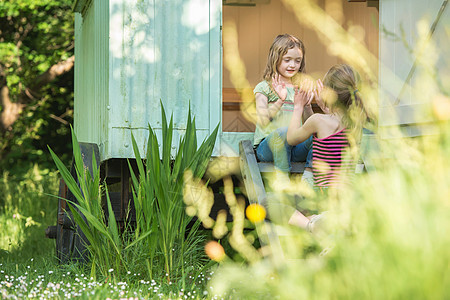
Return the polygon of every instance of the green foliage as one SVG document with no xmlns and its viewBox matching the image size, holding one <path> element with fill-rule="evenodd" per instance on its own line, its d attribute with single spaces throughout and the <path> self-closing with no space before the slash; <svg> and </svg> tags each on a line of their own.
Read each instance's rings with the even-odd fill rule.
<svg viewBox="0 0 450 300">
<path fill-rule="evenodd" d="M 176 155 L 171 155 L 173 131 L 173 120 L 168 125 L 163 107 L 162 109 L 163 129 L 162 150 L 160 154 L 156 134 L 150 126 L 146 160 L 141 160 L 136 141 L 132 140 L 139 172 L 138 177 L 131 171 L 134 200 L 136 211 L 136 226 L 132 232 L 128 226 L 124 232 L 119 232 L 106 185 L 101 189 L 100 172 L 94 157 L 91 171 L 83 163 L 79 145 L 73 132 L 72 136 L 74 164 L 74 177 L 52 150 L 50 152 L 60 173 L 76 200 L 68 203 L 75 222 L 89 241 L 86 245 L 89 255 L 91 269 L 90 273 L 94 278 L 98 275 L 104 278 L 110 276 L 113 269 L 116 277 L 121 278 L 132 271 L 145 272 L 153 279 L 164 279 L 169 285 L 178 280 L 184 288 L 198 276 L 198 270 L 206 263 L 203 251 L 204 236 L 198 230 L 199 222 L 192 222 L 192 217 L 187 216 L 184 209 L 182 190 L 183 184 L 182 178 L 185 170 L 191 169 L 196 176 L 203 176 L 210 158 L 217 134 L 218 128 L 197 148 L 196 127 L 189 111 L 185 134 L 180 138 Z M 102 190 L 106 198 L 106 203 L 102 203 Z M 105 213 L 101 205 L 106 206 L 107 212 Z"/>
<path fill-rule="evenodd" d="M 92 175 L 89 169 L 83 162 L 79 145 L 74 133 L 72 132 L 73 153 L 76 178 L 72 177 L 70 172 L 50 148 L 50 152 L 61 175 L 68 187 L 75 197 L 77 202 L 68 202 L 69 207 L 75 221 L 85 235 L 89 243 L 87 246 L 92 262 L 92 275 L 95 276 L 96 270 L 104 276 L 107 276 L 109 269 L 114 268 L 117 270 L 127 267 L 123 260 L 122 252 L 123 244 L 119 236 L 119 232 L 106 187 L 106 192 L 108 212 L 108 218 L 106 221 L 102 206 L 102 199 L 100 181 L 100 165 L 97 165 L 93 154 L 92 169 Z"/>
<path fill-rule="evenodd" d="M 163 299 L 183 297 L 185 295 L 203 295 L 210 273 L 195 271 L 198 265 L 191 265 L 201 256 L 203 249 L 199 246 L 185 259 L 187 276 L 184 282 L 179 281 L 168 283 L 163 269 L 155 271 L 154 281 L 149 279 L 144 256 L 147 250 L 142 243 L 123 251 L 122 255 L 129 268 L 129 272 L 115 268 L 107 269 L 106 276 L 97 271 L 97 280 L 92 278 L 88 266 L 74 262 L 66 265 L 59 265 L 55 257 L 55 241 L 45 238 L 44 231 L 47 226 L 55 224 L 56 220 L 57 199 L 53 196 L 58 193 L 58 172 L 40 168 L 36 165 L 30 169 L 21 177 L 4 172 L 0 180 L 0 294 L 2 298 L 15 299 L 31 298 L 64 299 L 77 297 L 88 299 L 103 299 L 110 298 L 114 299 L 134 297 L 149 299 Z M 129 245 L 131 233 L 125 233 L 123 239 L 123 245 Z M 202 243 L 203 237 L 197 240 Z"/>
<path fill-rule="evenodd" d="M 185 134 L 180 138 L 176 154 L 171 153 L 173 141 L 173 117 L 168 124 L 164 109 L 161 102 L 162 118 L 162 132 L 161 153 L 155 131 L 149 126 L 149 134 L 145 164 L 142 160 L 134 137 L 132 137 L 133 147 L 139 172 L 139 179 L 134 173 L 130 164 L 133 187 L 133 192 L 137 223 L 135 232 L 136 238 L 147 234 L 149 276 L 152 276 L 153 264 L 155 260 L 164 262 L 164 270 L 169 281 L 182 276 L 184 281 L 187 273 L 185 269 L 186 258 L 192 256 L 200 244 L 197 231 L 199 224 L 198 220 L 188 229 L 188 225 L 192 222 L 192 218 L 185 213 L 182 190 L 184 172 L 189 168 L 192 172 L 194 177 L 201 178 L 205 172 L 213 150 L 218 130 L 218 126 L 197 150 L 197 142 L 195 120 L 191 120 L 191 113 L 189 109 Z"/>
<path fill-rule="evenodd" d="M 313 235 L 301 229 L 284 225 L 285 240 L 282 251 L 272 253 L 279 260 L 277 265 L 270 259 L 264 259 L 244 267 L 231 261 L 224 262 L 215 274 L 210 286 L 216 293 L 244 299 L 271 299 L 277 297 L 281 299 L 387 299 L 447 299 L 450 294 L 450 279 L 445 275 L 448 271 L 450 239 L 448 235 L 450 228 L 450 213 L 448 209 L 450 190 L 449 163 L 450 147 L 450 121 L 436 122 L 439 128 L 436 136 L 377 141 L 381 151 L 370 154 L 376 169 L 357 177 L 351 186 L 341 187 L 338 193 L 329 193 L 320 204 L 321 210 L 328 210 L 321 230 Z M 314 249 L 298 260 L 297 254 L 314 245 Z"/>
<path fill-rule="evenodd" d="M 56 213 L 57 203 L 48 195 L 57 193 L 57 176 L 56 172 L 45 169 L 40 169 L 36 164 L 26 172 L 22 177 L 14 176 L 7 172 L 3 172 L 0 183 L 0 261 L 5 263 L 10 262 L 20 263 L 32 253 L 37 256 L 47 254 L 45 253 L 54 252 L 54 241 L 45 238 L 44 233 L 46 227 L 56 221 Z"/>
<path fill-rule="evenodd" d="M 0 262 L 0 294 L 3 299 L 27 299 L 31 298 L 44 299 L 158 299 L 193 299 L 204 298 L 207 293 L 204 289 L 205 285 L 211 273 L 202 273 L 196 280 L 197 285 L 191 289 L 183 289 L 179 282 L 174 282 L 171 286 L 165 281 L 149 280 L 146 274 L 137 272 L 131 272 L 122 277 L 120 281 L 115 278 L 115 271 L 111 271 L 110 276 L 96 280 L 89 276 L 85 267 L 81 264 L 72 264 L 59 266 L 47 255 L 32 258 L 28 258 L 19 264 L 5 261 Z"/>
<path fill-rule="evenodd" d="M 9 91 L 9 96 L 13 103 L 23 102 L 25 106 L 23 111 L 10 130 L 1 133 L 0 150 L 0 168 L 9 169 L 16 173 L 24 173 L 32 166 L 31 162 L 37 163 L 45 168 L 54 168 L 50 155 L 45 151 L 41 151 L 50 143 L 58 153 L 64 153 L 63 161 L 68 161 L 71 152 L 69 124 L 73 121 L 73 71 L 68 72 L 54 81 L 35 90 L 24 91 L 36 83 L 38 76 L 45 72 L 49 67 L 72 56 L 74 51 L 73 24 L 73 14 L 71 10 L 72 0 L 18 0 L 18 1 L 0 1 L 0 21 L 1 27 L 0 50 L 0 87 L 6 85 Z"/>
<path fill-rule="evenodd" d="M 71 0 L 65 0 L 54 1 L 46 0 L 24 0 L 22 1 L 3 1 L 0 5 L 0 16 L 2 19 L 2 38 L 0 52 L 1 56 L 2 66 L 6 69 L 7 75 L 14 74 L 20 77 L 23 85 L 28 86 L 33 79 L 39 74 L 46 70 L 49 66 L 67 58 L 73 54 L 69 51 L 73 46 L 73 14 L 71 11 Z M 22 90 L 18 85 L 10 85 L 10 94 L 16 95 Z"/>
</svg>

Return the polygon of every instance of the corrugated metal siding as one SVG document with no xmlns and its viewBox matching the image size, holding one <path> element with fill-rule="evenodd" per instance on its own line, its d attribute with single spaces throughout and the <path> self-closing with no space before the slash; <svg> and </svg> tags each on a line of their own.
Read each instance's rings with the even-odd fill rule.
<svg viewBox="0 0 450 300">
<path fill-rule="evenodd" d="M 208 135 L 221 120 L 220 102 L 221 94 L 221 0 L 210 0 L 207 6 L 203 0 L 112 0 L 108 1 L 92 1 L 91 6 L 83 9 L 84 15 L 76 14 L 75 121 L 75 130 L 80 141 L 96 143 L 100 148 L 101 159 L 134 157 L 131 145 L 131 131 L 144 151 L 148 134 L 148 123 L 159 132 L 161 127 L 160 99 L 162 101 L 169 118 L 173 112 L 175 131 L 175 141 L 184 132 L 189 104 L 195 117 L 200 141 Z"/>
<path fill-rule="evenodd" d="M 75 115 L 74 128 L 80 142 L 89 142 L 98 144 L 100 148 L 101 158 L 104 159 L 104 155 L 107 151 L 108 113 L 108 32 L 109 23 L 108 20 L 108 3 L 105 1 L 92 1 L 89 7 L 84 10 L 84 16 L 76 12 L 75 17 Z"/>
<path fill-rule="evenodd" d="M 402 91 L 403 85 L 414 63 L 415 57 L 409 52 L 401 40 L 395 40 L 380 33 L 380 93 L 381 97 L 379 125 L 386 126 L 399 124 L 403 126 L 405 134 L 412 136 L 430 133 L 430 126 L 421 124 L 432 121 L 428 112 L 430 99 L 411 91 L 409 84 L 417 84 L 421 71 L 419 67 L 408 82 L 406 88 Z M 404 36 L 405 42 L 416 49 L 419 34 L 417 29 L 418 21 L 424 18 L 428 21 L 427 29 L 433 23 L 443 2 L 442 0 L 421 1 L 399 0 L 382 0 L 380 4 L 380 27 L 385 28 L 398 36 Z M 450 46 L 446 31 L 450 26 L 449 8 L 447 7 L 437 26 L 432 39 L 440 51 L 437 66 L 442 79 L 448 78 L 449 69 L 448 58 L 448 50 Z"/>
<path fill-rule="evenodd" d="M 131 130 L 140 145 L 145 145 L 148 133 L 146 129 L 149 124 L 157 130 L 161 128 L 161 119 L 160 100 L 162 101 L 169 118 L 173 112 L 174 126 L 177 130 L 176 136 L 184 133 L 189 103 L 196 120 L 199 141 L 212 131 L 211 125 L 219 122 L 220 114 L 210 111 L 220 105 L 220 17 L 221 1 L 211 0 L 214 5 L 205 6 L 204 1 L 196 0 L 187 1 L 177 0 L 132 1 L 112 0 L 110 4 L 110 31 L 109 74 L 110 78 L 109 89 L 111 111 L 109 123 L 109 144 L 111 148 L 108 157 L 132 157 Z M 211 58 L 212 50 L 218 54 Z"/>
</svg>

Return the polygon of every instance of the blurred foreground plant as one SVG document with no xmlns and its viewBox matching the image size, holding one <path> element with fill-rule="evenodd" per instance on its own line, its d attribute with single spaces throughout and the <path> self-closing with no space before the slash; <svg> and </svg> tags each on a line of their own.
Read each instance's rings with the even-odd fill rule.
<svg viewBox="0 0 450 300">
<path fill-rule="evenodd" d="M 320 234 L 312 235 L 304 230 L 285 224 L 279 224 L 286 236 L 280 236 L 282 248 L 277 252 L 267 253 L 264 248 L 256 249 L 251 246 L 254 239 L 245 234 L 242 225 L 243 209 L 229 192 L 232 188 L 231 180 L 224 178 L 225 194 L 233 217 L 237 216 L 232 226 L 233 233 L 228 235 L 230 243 L 249 263 L 227 259 L 222 247 L 215 242 L 208 243 L 205 249 L 211 259 L 221 263 L 211 282 L 211 287 L 215 294 L 245 299 L 296 299 L 301 298 L 328 299 L 332 298 L 361 299 L 369 298 L 382 299 L 389 298 L 412 299 L 447 299 L 450 295 L 450 279 L 448 275 L 450 258 L 450 238 L 448 234 L 450 225 L 450 114 L 443 118 L 441 112 L 436 114 L 435 123 L 437 130 L 435 135 L 410 138 L 386 139 L 377 138 L 377 151 L 369 151 L 367 158 L 374 163 L 370 172 L 358 175 L 352 184 L 328 193 L 327 197 L 315 197 L 315 201 L 320 201 L 319 208 L 327 211 L 326 225 Z M 185 189 L 185 202 L 192 203 L 191 195 L 195 195 L 196 201 L 193 209 L 201 219 L 208 215 L 203 212 L 213 194 L 200 180 L 192 180 L 187 175 Z M 229 232 L 220 212 L 216 220 L 206 219 L 216 239 L 223 239 Z M 303 190 L 299 183 L 293 180 L 289 188 L 284 189 L 283 193 Z M 241 243 L 231 243 L 239 235 Z M 250 213 L 259 207 L 248 207 Z M 271 256 L 279 257 L 276 261 L 267 258 Z M 254 250 L 257 256 L 248 256 Z M 441 100 L 450 102 L 449 97 Z M 252 218 L 251 213 L 246 216 Z"/>
<path fill-rule="evenodd" d="M 287 257 L 277 266 L 265 259 L 244 267 L 230 262 L 223 264 L 216 272 L 211 285 L 217 294 L 228 294 L 240 298 L 266 298 L 295 299 L 302 298 L 326 299 L 335 298 L 360 299 L 368 297 L 378 299 L 392 298 L 411 299 L 444 299 L 450 296 L 450 279 L 448 275 L 450 238 L 448 234 L 450 227 L 450 160 L 450 123 L 440 123 L 441 132 L 436 136 L 394 141 L 380 141 L 381 151 L 396 153 L 388 160 L 383 156 L 374 159 L 376 170 L 357 177 L 354 184 L 336 193 L 331 193 L 322 205 L 329 211 L 327 218 L 328 230 L 325 235 L 312 236 L 296 228 L 285 226 L 285 230 L 290 232 L 284 252 L 274 254 Z M 302 259 L 289 259 L 285 253 L 302 252 L 310 239 L 317 239 L 324 248 L 311 252 Z"/>
<path fill-rule="evenodd" d="M 402 131 L 405 127 L 393 126 L 379 131 L 374 125 L 374 143 L 362 151 L 371 164 L 369 172 L 357 176 L 351 186 L 342 187 L 339 191 L 330 191 L 326 197 L 311 195 L 295 180 L 283 187 L 268 180 L 266 188 L 271 187 L 280 201 L 293 196 L 296 191 L 304 207 L 327 211 L 325 228 L 319 235 L 311 235 L 304 230 L 281 223 L 277 224 L 286 234 L 280 238 L 281 247 L 278 252 L 266 253 L 263 248 L 259 249 L 259 257 L 244 264 L 230 260 L 222 261 L 212 280 L 210 288 L 217 294 L 239 299 L 387 299 L 446 299 L 450 297 L 450 279 L 449 275 L 450 257 L 449 247 L 450 215 L 450 92 L 435 75 L 436 51 L 430 41 L 426 53 L 435 60 L 428 61 L 418 60 L 417 82 L 409 82 L 418 102 L 429 104 L 420 114 L 430 115 L 429 125 L 433 128 L 433 135 L 405 138 Z M 301 23 L 317 32 L 320 39 L 344 61 L 356 67 L 368 81 L 361 89 L 372 115 L 377 115 L 379 97 L 385 97 L 377 82 L 378 61 L 339 24 L 319 8 L 319 2 L 304 0 L 300 1 L 286 0 L 286 4 L 292 8 Z M 224 31 L 224 41 L 229 41 L 233 34 Z M 226 65 L 231 71 L 240 69 L 235 64 Z M 224 61 L 238 61 L 238 57 L 225 57 Z M 277 261 L 266 259 L 267 255 L 278 257 Z M 214 231 L 220 220 L 213 221 Z M 241 248 L 234 248 L 241 253 L 245 251 Z M 247 83 L 242 80 L 235 85 Z"/>
</svg>

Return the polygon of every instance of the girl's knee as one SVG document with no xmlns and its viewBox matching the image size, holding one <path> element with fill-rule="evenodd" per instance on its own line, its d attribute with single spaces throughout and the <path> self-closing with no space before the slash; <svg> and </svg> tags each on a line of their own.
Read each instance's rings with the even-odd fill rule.
<svg viewBox="0 0 450 300">
<path fill-rule="evenodd" d="M 286 127 L 282 127 L 275 130 L 275 131 L 280 137 L 284 139 L 285 142 L 287 139 L 287 134 L 288 128 Z"/>
</svg>

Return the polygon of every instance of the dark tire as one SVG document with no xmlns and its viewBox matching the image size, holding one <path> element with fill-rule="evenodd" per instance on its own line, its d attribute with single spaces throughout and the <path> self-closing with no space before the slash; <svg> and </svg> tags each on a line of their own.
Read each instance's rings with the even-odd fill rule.
<svg viewBox="0 0 450 300">
<path fill-rule="evenodd" d="M 75 223 L 67 201 L 74 203 L 78 202 L 74 195 L 68 188 L 63 179 L 60 180 L 58 207 L 58 212 L 56 234 L 56 255 L 60 263 L 64 264 L 73 261 L 87 262 L 88 258 L 88 251 L 87 247 L 89 243 L 85 235 Z M 92 166 L 93 156 L 94 154 L 97 164 L 97 168 L 100 161 L 98 147 L 96 144 L 84 143 L 80 143 L 80 148 L 84 166 L 88 168 L 92 172 Z M 75 170 L 74 162 L 72 162 L 71 173 L 74 179 L 78 182 Z"/>
<path fill-rule="evenodd" d="M 73 196 L 67 188 L 65 183 L 61 178 L 60 184 L 58 206 L 58 217 L 56 237 L 56 253 L 58 261 L 62 264 L 66 264 L 72 260 L 87 261 L 87 251 L 86 247 L 87 243 L 85 236 L 79 228 L 73 221 L 72 214 L 66 200 L 74 201 Z"/>
</svg>

